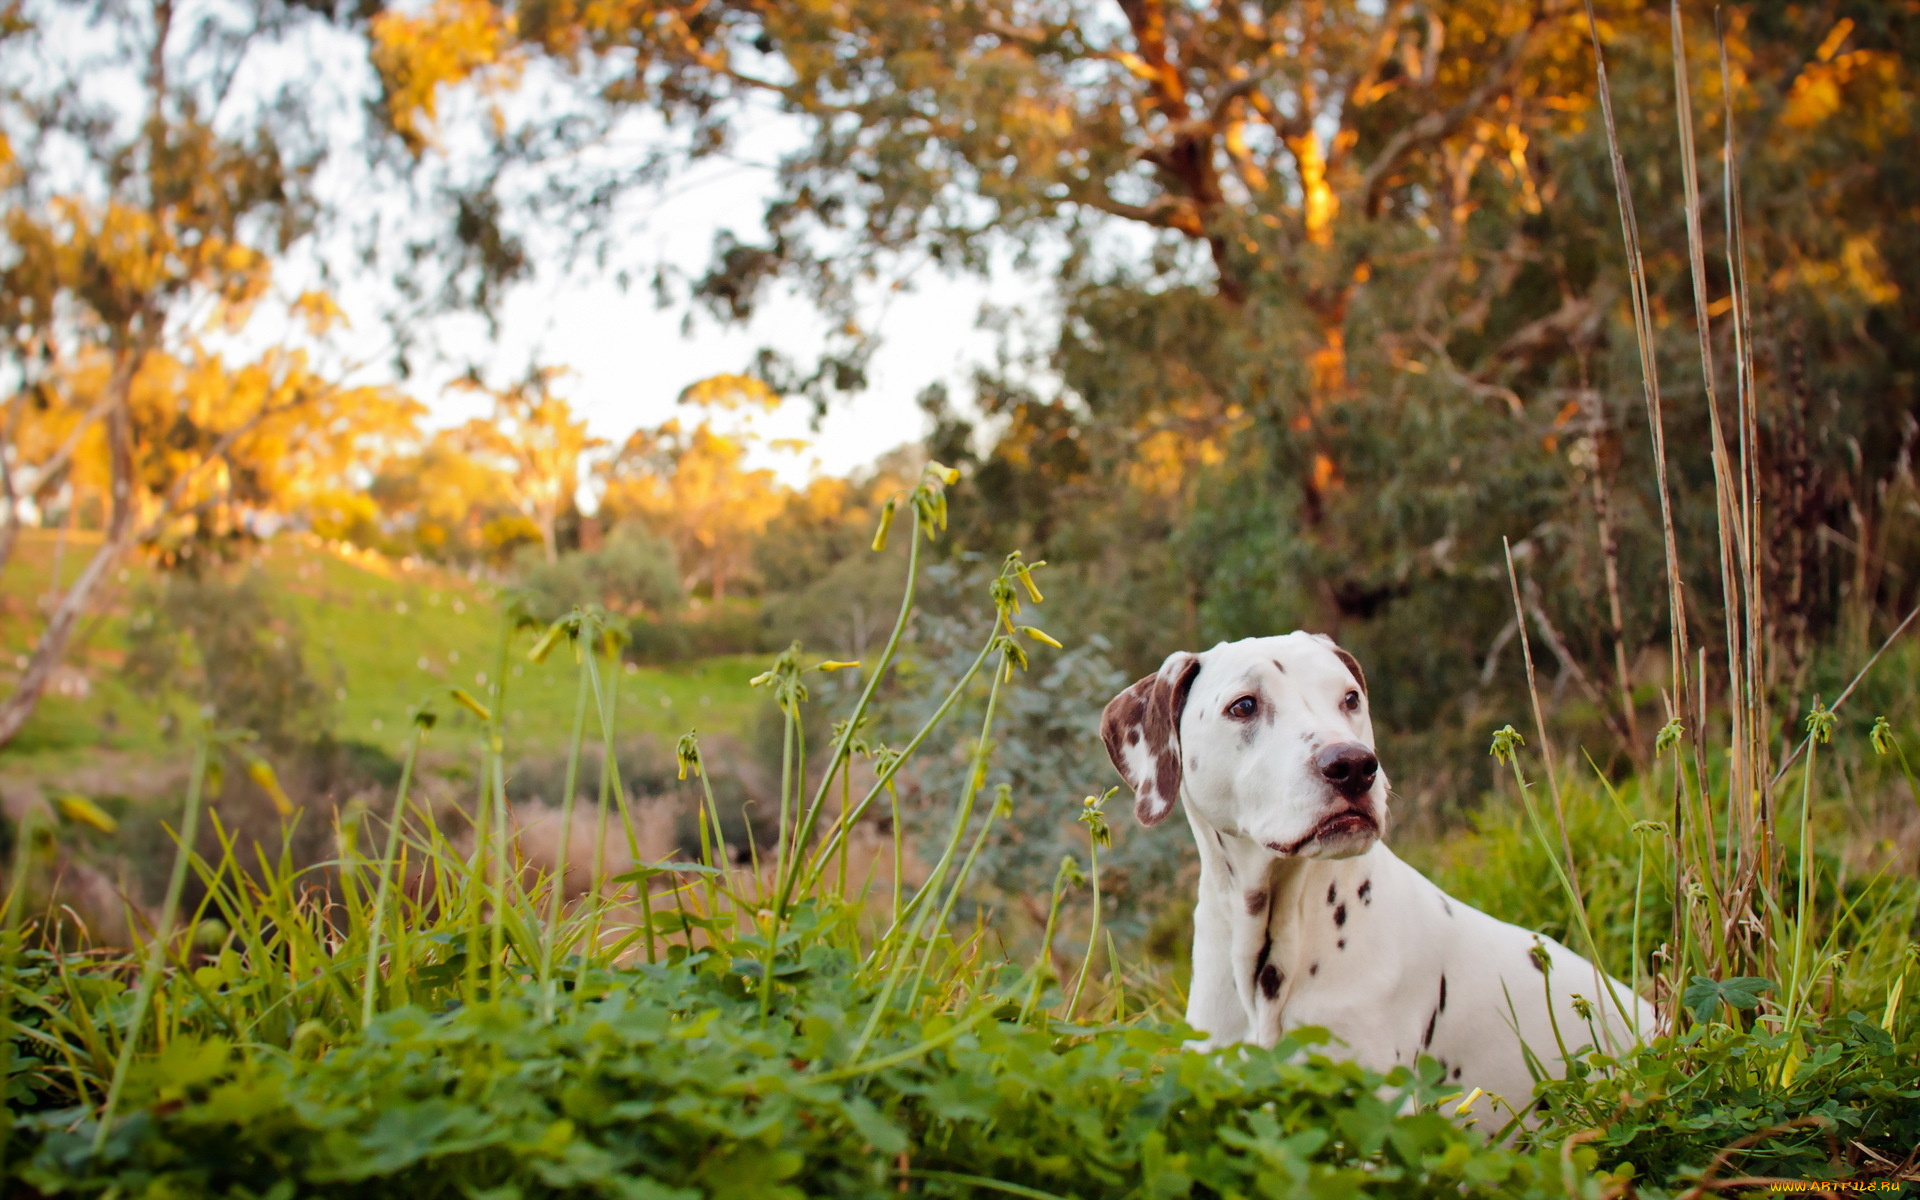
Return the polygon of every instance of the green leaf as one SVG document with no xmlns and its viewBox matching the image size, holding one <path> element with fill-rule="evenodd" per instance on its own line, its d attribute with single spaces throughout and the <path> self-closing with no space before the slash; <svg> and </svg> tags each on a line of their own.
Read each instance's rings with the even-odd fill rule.
<svg viewBox="0 0 1920 1200">
<path fill-rule="evenodd" d="M 1772 980 L 1761 977 L 1744 976 L 1721 980 L 1695 975 L 1683 995 L 1684 1004 L 1700 1022 L 1710 1020 L 1722 1004 L 1744 1011 L 1756 1009 L 1762 995 L 1776 987 Z"/>
</svg>

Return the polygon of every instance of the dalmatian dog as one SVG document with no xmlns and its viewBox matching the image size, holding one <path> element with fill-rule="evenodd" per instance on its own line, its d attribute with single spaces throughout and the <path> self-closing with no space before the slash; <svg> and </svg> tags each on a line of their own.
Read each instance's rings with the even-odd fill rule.
<svg viewBox="0 0 1920 1200">
<path fill-rule="evenodd" d="M 1615 1054 L 1654 1032 L 1654 1010 L 1628 988 L 1558 942 L 1484 914 L 1443 892 L 1386 846 L 1389 784 L 1376 759 L 1365 678 L 1357 659 L 1323 635 L 1298 632 L 1220 644 L 1202 653 L 1178 652 L 1107 705 L 1101 730 L 1112 761 L 1136 795 L 1135 814 L 1144 825 L 1158 825 L 1182 800 L 1201 858 L 1187 1022 L 1204 1035 L 1199 1048 L 1239 1043 L 1271 1046 L 1298 1026 L 1323 1026 L 1363 1065 L 1383 1073 L 1425 1055 L 1439 1060 L 1450 1083 L 1489 1094 L 1497 1119 L 1529 1108 L 1535 1079 L 1527 1055 L 1546 1073 L 1563 1073 L 1562 1056 L 1595 1046 Z"/>
</svg>

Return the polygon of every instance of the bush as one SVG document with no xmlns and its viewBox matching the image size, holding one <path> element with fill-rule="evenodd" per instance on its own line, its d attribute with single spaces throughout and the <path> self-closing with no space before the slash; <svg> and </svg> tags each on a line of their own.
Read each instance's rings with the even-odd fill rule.
<svg viewBox="0 0 1920 1200">
<path fill-rule="evenodd" d="M 785 643 L 766 627 L 757 605 L 742 600 L 709 605 L 675 615 L 637 617 L 628 624 L 628 657 L 641 664 L 655 665 L 676 663 L 711 657 L 765 652 Z"/>
<path fill-rule="evenodd" d="M 320 737 L 332 723 L 328 695 L 308 670 L 298 623 L 278 610 L 257 567 L 227 574 L 171 572 L 139 598 L 128 626 L 128 650 L 124 671 L 137 687 L 183 695 L 210 710 L 221 724 L 246 727 L 270 745 L 283 748 Z"/>
<path fill-rule="evenodd" d="M 598 605 L 612 612 L 630 615 L 671 613 L 685 600 L 672 545 L 634 524 L 616 526 L 600 549 L 593 551 L 569 551 L 550 564 L 533 547 L 522 551 L 519 563 L 521 600 L 531 615 L 544 623 L 560 619 L 577 606 Z"/>
<path fill-rule="evenodd" d="M 417 1004 L 393 1009 L 335 1045 L 324 1035 L 286 1055 L 251 1055 L 217 1032 L 175 1040 L 165 1053 L 140 1060 L 124 1091 L 132 1116 L 116 1125 L 100 1156 L 89 1152 L 96 1126 L 52 1094 L 35 1095 L 14 1134 L 11 1177 L 48 1195 L 103 1192 L 152 1195 L 424 1197 L 490 1195 L 680 1198 L 895 1197 L 911 1181 L 922 1195 L 974 1195 L 978 1186 L 1089 1198 L 1137 1196 L 1144 1180 L 1160 1195 L 1367 1194 L 1386 1197 L 1518 1197 L 1559 1195 L 1558 1160 L 1493 1148 L 1432 1112 L 1403 1113 L 1397 1097 L 1416 1086 L 1404 1070 L 1388 1085 L 1355 1066 L 1301 1053 L 1313 1039 L 1291 1039 L 1270 1051 L 1205 1056 L 1180 1052 L 1178 1029 L 1146 1023 L 1112 1031 L 1018 1018 L 1019 972 L 1002 969 L 967 1010 L 893 1022 L 864 1055 L 851 1055 L 872 1004 L 857 958 L 815 929 L 801 934 L 774 967 L 794 984 L 771 1019 L 736 958 L 703 952 L 640 968 L 597 972 L 553 1003 L 534 982 L 514 981 L 482 1005 Z M 19 983 L 49 989 L 53 960 L 35 955 Z M 201 969 L 213 989 L 245 987 L 245 976 L 222 965 Z"/>
</svg>

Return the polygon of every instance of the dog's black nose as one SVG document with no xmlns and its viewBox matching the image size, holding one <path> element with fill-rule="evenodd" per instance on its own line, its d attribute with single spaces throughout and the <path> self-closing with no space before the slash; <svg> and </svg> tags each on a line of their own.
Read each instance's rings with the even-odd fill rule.
<svg viewBox="0 0 1920 1200">
<path fill-rule="evenodd" d="M 1356 799 L 1371 789 L 1377 776 L 1378 760 L 1372 751 L 1358 743 L 1340 743 L 1323 748 L 1315 757 L 1315 764 L 1320 773 L 1338 793 L 1350 799 Z"/>
</svg>

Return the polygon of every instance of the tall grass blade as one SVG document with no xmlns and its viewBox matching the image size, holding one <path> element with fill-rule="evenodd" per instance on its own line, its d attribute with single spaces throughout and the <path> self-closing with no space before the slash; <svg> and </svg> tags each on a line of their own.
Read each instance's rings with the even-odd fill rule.
<svg viewBox="0 0 1920 1200">
<path fill-rule="evenodd" d="M 123 1031 L 110 1084 L 97 1120 L 90 1153 L 97 1158 L 103 1150 L 111 1130 L 115 1112 L 155 992 L 164 969 L 164 960 L 183 889 L 197 831 L 203 790 L 214 743 L 214 733 L 203 724 L 195 748 L 176 851 L 159 918 L 143 961 L 136 996 Z"/>
</svg>

